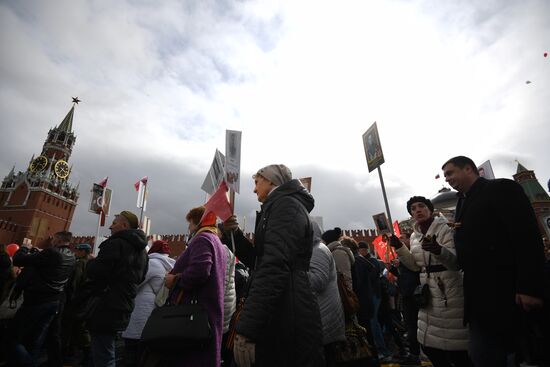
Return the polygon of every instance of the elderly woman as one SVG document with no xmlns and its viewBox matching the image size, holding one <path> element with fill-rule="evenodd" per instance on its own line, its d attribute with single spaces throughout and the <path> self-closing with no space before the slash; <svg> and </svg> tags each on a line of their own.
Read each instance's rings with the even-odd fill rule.
<svg viewBox="0 0 550 367">
<path fill-rule="evenodd" d="M 336 264 L 336 270 L 343 275 L 346 284 L 350 290 L 353 289 L 352 274 L 352 269 L 355 259 L 351 250 L 339 241 L 342 237 L 342 230 L 338 227 L 333 228 L 335 229 L 325 231 L 321 237 L 326 246 L 328 247 L 331 252 Z"/>
<path fill-rule="evenodd" d="M 219 367 L 221 363 L 221 345 L 224 320 L 224 288 L 228 255 L 218 236 L 217 228 L 215 227 L 216 217 L 212 212 L 204 216 L 205 208 L 201 206 L 193 209 L 187 214 L 186 218 L 189 224 L 189 231 L 192 236 L 187 245 L 186 249 L 177 260 L 171 273 L 166 275 L 166 286 L 173 289 L 171 293 L 171 303 L 177 303 L 176 299 L 181 298 L 180 304 L 190 303 L 194 299 L 206 309 L 213 336 L 209 345 L 201 349 L 187 349 L 179 351 L 175 351 L 174 355 L 167 357 L 164 366 L 192 366 Z"/>
<path fill-rule="evenodd" d="M 312 221 L 313 231 L 313 250 L 308 273 L 312 290 L 316 297 L 320 311 L 323 331 L 323 342 L 325 354 L 325 361 L 327 367 L 335 366 L 336 350 L 335 352 L 337 342 L 345 340 L 345 321 L 343 308 L 340 297 L 337 282 L 337 274 L 335 261 L 330 251 L 326 245 L 321 242 L 321 230 L 319 226 L 316 222 Z"/>
<path fill-rule="evenodd" d="M 434 217 L 433 213 L 434 207 L 430 200 L 420 196 L 414 196 L 407 203 L 407 209 L 415 221 L 414 231 L 410 239 L 410 250 L 399 241 L 398 237 L 392 236 L 390 244 L 397 249 L 399 260 L 408 268 L 413 271 L 421 271 L 420 278 L 421 283 L 429 286 L 429 301 L 427 305 L 419 310 L 417 338 L 424 352 L 435 367 L 446 366 L 472 366 L 467 353 L 468 339 L 468 330 L 463 324 L 463 309 L 464 303 L 462 274 L 458 269 L 458 265 L 452 231 L 443 217 Z"/>
<path fill-rule="evenodd" d="M 142 331 L 148 318 L 155 307 L 155 297 L 164 285 L 165 274 L 172 270 L 175 260 L 169 257 L 170 249 L 166 241 L 156 240 L 152 245 L 148 252 L 148 270 L 144 281 L 138 287 L 138 292 L 135 301 L 135 307 L 131 315 L 129 324 L 127 328 L 122 334 L 125 343 L 126 359 L 126 366 L 137 366 L 140 359 L 140 353 L 141 347 L 139 343 Z"/>
<path fill-rule="evenodd" d="M 323 366 L 322 332 L 319 308 L 309 282 L 308 271 L 313 247 L 312 228 L 309 215 L 314 206 L 314 199 L 297 179 L 293 179 L 290 171 L 285 165 L 270 165 L 259 170 L 253 177 L 255 181 L 255 192 L 262 205 L 256 221 L 254 248 L 256 256 L 256 264 L 247 298 L 236 327 L 237 334 L 234 345 L 234 353 L 235 359 L 240 367 L 291 366 L 310 367 Z"/>
</svg>

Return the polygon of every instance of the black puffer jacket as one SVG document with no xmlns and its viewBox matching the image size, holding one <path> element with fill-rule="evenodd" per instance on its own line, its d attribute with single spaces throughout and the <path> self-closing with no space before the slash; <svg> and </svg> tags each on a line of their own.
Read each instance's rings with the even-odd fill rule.
<svg viewBox="0 0 550 367">
<path fill-rule="evenodd" d="M 257 216 L 255 235 L 255 249 L 257 257 L 257 266 L 252 276 L 250 290 L 237 326 L 237 332 L 256 343 L 256 366 L 323 366 L 322 333 L 319 309 L 311 289 L 307 272 L 312 252 L 312 228 L 308 214 L 314 206 L 314 199 L 301 184 L 298 180 L 293 180 L 279 187 L 268 196 Z"/>
<path fill-rule="evenodd" d="M 91 331 L 102 332 L 111 332 L 125 330 L 128 324 L 130 316 L 134 308 L 134 302 L 137 292 L 137 287 L 145 278 L 148 267 L 148 258 L 145 248 L 147 243 L 144 231 L 133 229 L 116 232 L 99 246 L 100 250 L 97 258 L 88 261 L 86 272 L 87 280 L 83 287 L 83 293 L 91 288 L 98 292 L 106 290 L 98 307 L 88 322 L 88 326 Z"/>
<path fill-rule="evenodd" d="M 59 300 L 61 295 L 64 290 L 70 275 L 74 271 L 75 263 L 75 257 L 71 250 L 65 246 L 60 247 L 54 247 L 31 253 L 26 247 L 22 247 L 14 254 L 13 261 L 14 266 L 24 267 L 23 271 L 17 281 L 17 286 L 22 288 L 24 293 L 24 303 L 29 304 L 39 304 Z"/>
</svg>

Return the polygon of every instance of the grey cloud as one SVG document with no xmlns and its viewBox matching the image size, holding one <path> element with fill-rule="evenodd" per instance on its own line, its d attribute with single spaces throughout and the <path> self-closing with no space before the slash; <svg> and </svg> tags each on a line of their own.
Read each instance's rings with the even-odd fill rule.
<svg viewBox="0 0 550 367">
<path fill-rule="evenodd" d="M 185 214 L 188 209 L 205 201 L 200 187 L 215 148 L 216 137 L 222 137 L 227 124 L 227 114 L 219 113 L 218 87 L 254 81 L 258 59 L 275 49 L 286 29 L 284 17 L 277 11 L 260 18 L 249 8 L 250 2 L 218 1 L 151 2 L 147 1 L 49 3 L 38 1 L 0 3 L 0 39 L 3 49 L 0 67 L 3 82 L 0 86 L 0 144 L 2 151 L 0 162 L 0 177 L 8 173 L 15 162 L 17 170 L 24 170 L 32 154 L 39 153 L 49 128 L 58 124 L 70 108 L 69 97 L 79 95 L 84 102 L 77 108 L 74 127 L 77 140 L 70 163 L 74 164 L 72 183 L 81 182 L 81 195 L 72 230 L 79 234 L 94 234 L 97 217 L 87 211 L 91 183 L 108 175 L 114 192 L 112 212 L 135 208 L 136 194 L 132 186 L 141 176 L 149 175 L 151 188 L 147 215 L 151 217 L 153 233 L 181 233 L 186 231 Z M 536 172 L 542 183 L 550 177 L 547 118 L 550 113 L 547 92 L 543 89 L 547 68 L 539 67 L 530 87 L 510 96 L 510 75 L 521 81 L 524 66 L 516 60 L 494 65 L 503 72 L 505 85 L 479 86 L 472 77 L 472 88 L 491 88 L 487 101 L 474 101 L 483 106 L 482 113 L 505 111 L 509 99 L 539 89 L 539 97 L 526 99 L 525 106 L 513 105 L 512 109 L 524 109 L 519 122 L 535 133 L 529 134 L 499 134 L 498 121 L 494 123 L 495 136 L 483 137 L 489 141 L 503 137 L 497 148 L 485 147 L 465 141 L 463 154 L 474 152 L 492 160 L 497 175 L 508 176 L 515 171 L 515 158 Z M 522 39 L 546 39 L 548 33 L 536 34 L 527 27 L 524 36 L 518 37 L 518 30 L 550 13 L 548 1 L 507 2 L 500 8 L 500 2 L 481 2 L 470 0 L 456 3 L 420 2 L 440 25 L 439 29 L 452 42 L 457 34 L 473 44 L 475 52 L 490 52 L 485 46 L 505 41 L 518 46 Z M 323 216 L 325 228 L 373 227 L 372 215 L 385 210 L 376 173 L 362 174 L 313 165 L 292 168 L 296 176 L 313 176 L 314 215 Z M 414 163 L 408 150 L 390 152 L 390 144 L 382 143 L 387 150 L 387 187 L 393 219 L 408 218 L 404 204 L 413 194 L 433 196 L 411 180 L 395 177 L 394 169 L 409 172 Z M 259 205 L 253 192 L 251 173 L 242 171 L 241 193 L 236 202 L 237 215 L 247 217 L 247 229 L 251 228 Z M 181 159 L 182 154 L 165 154 L 171 150 L 193 150 L 197 140 L 208 145 L 207 163 Z M 446 154 L 450 128 L 442 124 L 443 135 L 433 141 L 439 154 Z M 311 98 L 304 88 L 303 99 L 290 107 L 281 104 L 281 108 L 295 108 L 299 117 L 303 105 L 322 112 L 322 107 L 306 101 Z M 395 128 L 417 140 L 420 135 L 418 125 Z M 523 6 L 534 14 L 516 21 L 514 12 Z M 314 156 L 325 142 L 315 139 L 307 154 Z M 247 116 L 247 111 L 228 108 L 230 116 Z M 348 97 L 345 89 L 331 97 L 345 102 Z M 460 101 L 448 101 L 451 108 L 464 109 Z M 385 100 L 381 99 L 367 102 L 372 106 Z M 434 175 L 445 158 L 434 166 Z M 427 101 L 424 109 L 429 110 L 431 101 Z M 425 157 L 430 165 L 433 158 Z"/>
</svg>

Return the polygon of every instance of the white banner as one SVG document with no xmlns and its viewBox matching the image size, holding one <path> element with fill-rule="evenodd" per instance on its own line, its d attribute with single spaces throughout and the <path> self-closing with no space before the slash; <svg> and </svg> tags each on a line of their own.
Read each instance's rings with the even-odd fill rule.
<svg viewBox="0 0 550 367">
<path fill-rule="evenodd" d="M 137 208 L 142 208 L 143 205 L 143 211 L 146 211 L 147 197 L 147 184 L 140 181 L 139 183 L 139 187 L 137 201 Z"/>
<path fill-rule="evenodd" d="M 223 180 L 225 175 L 225 171 L 224 167 L 225 163 L 225 157 L 220 151 L 216 149 L 215 155 L 212 164 L 202 185 L 201 189 L 210 195 L 212 195 L 218 188 L 220 184 Z"/>
<path fill-rule="evenodd" d="M 241 140 L 242 132 L 240 131 L 226 130 L 226 157 L 225 164 L 226 176 L 226 180 L 228 187 L 237 193 L 239 193 L 240 185 L 240 173 L 241 151 Z"/>
<path fill-rule="evenodd" d="M 151 219 L 146 216 L 143 217 L 142 229 L 145 233 L 147 237 L 148 236 L 150 235 Z"/>
</svg>

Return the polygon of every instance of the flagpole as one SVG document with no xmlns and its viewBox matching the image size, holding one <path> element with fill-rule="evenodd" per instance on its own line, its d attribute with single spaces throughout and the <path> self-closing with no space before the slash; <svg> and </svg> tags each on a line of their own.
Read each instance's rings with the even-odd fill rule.
<svg viewBox="0 0 550 367">
<path fill-rule="evenodd" d="M 97 256 L 98 252 L 99 242 L 99 236 L 101 220 L 101 215 L 102 209 L 100 209 L 98 216 L 98 221 L 96 234 L 95 241 L 93 251 L 94 256 Z"/>
<path fill-rule="evenodd" d="M 140 227 L 143 231 L 142 225 L 144 224 L 142 222 L 143 218 L 144 206 L 147 190 L 147 183 L 142 183 L 144 182 L 140 181 L 144 186 L 144 190 L 141 204 L 140 221 Z"/>
<path fill-rule="evenodd" d="M 229 192 L 230 199 L 230 203 L 231 213 L 234 214 L 235 195 L 235 191 L 232 189 L 230 189 Z M 231 236 L 232 252 L 235 253 L 235 245 L 234 234 L 232 230 L 231 232 Z"/>
<path fill-rule="evenodd" d="M 377 168 L 378 171 L 381 184 L 384 201 L 386 210 L 390 224 L 389 226 L 390 228 L 391 234 L 394 234 L 393 223 L 390 211 L 386 193 L 385 187 L 381 170 L 380 165 Z"/>
</svg>

